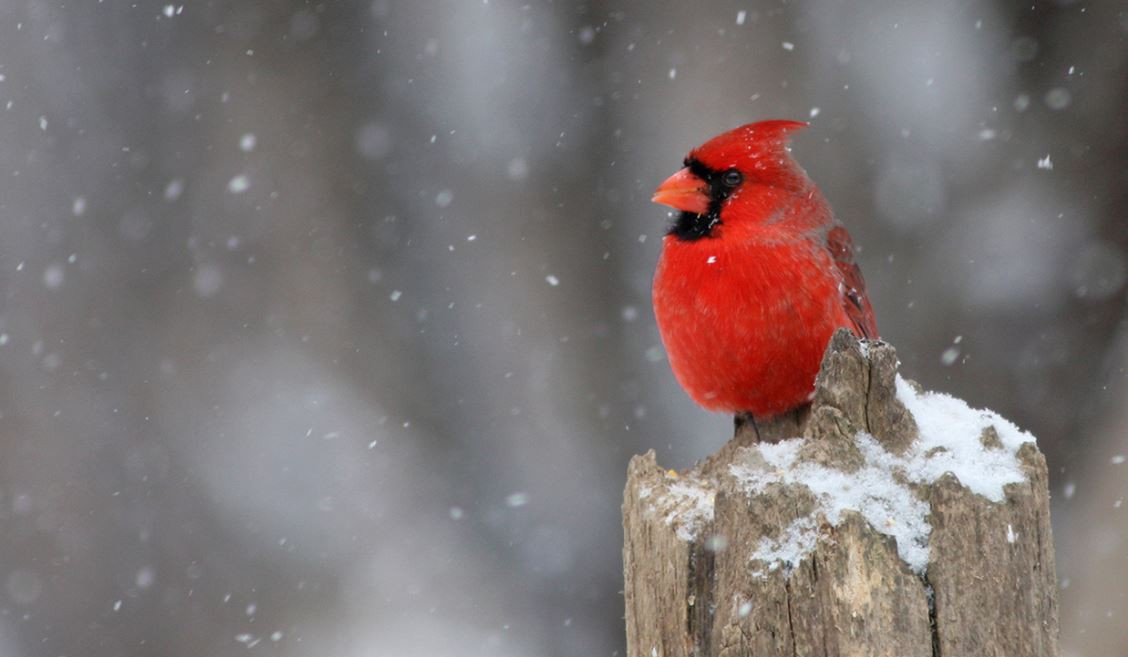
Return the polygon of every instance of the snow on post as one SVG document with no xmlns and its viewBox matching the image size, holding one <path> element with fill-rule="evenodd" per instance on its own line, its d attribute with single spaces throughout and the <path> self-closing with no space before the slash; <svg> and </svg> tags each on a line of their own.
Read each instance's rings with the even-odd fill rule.
<svg viewBox="0 0 1128 657">
<path fill-rule="evenodd" d="M 735 438 L 698 466 L 681 475 L 658 467 L 653 450 L 631 460 L 623 503 L 625 592 L 628 657 L 758 657 L 818 655 L 968 656 L 1058 657 L 1058 613 L 1046 465 L 1033 437 L 994 412 L 976 410 L 952 396 L 926 392 L 898 375 L 896 353 L 887 343 L 859 342 L 844 329 L 834 336 L 824 358 L 811 408 L 758 425 L 739 420 Z"/>
</svg>

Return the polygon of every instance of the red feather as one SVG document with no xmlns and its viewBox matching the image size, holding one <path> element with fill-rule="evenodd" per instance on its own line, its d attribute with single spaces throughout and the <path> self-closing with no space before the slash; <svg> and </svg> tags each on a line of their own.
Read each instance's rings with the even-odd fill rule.
<svg viewBox="0 0 1128 657">
<path fill-rule="evenodd" d="M 877 339 L 878 335 L 875 315 L 866 290 L 866 285 L 859 266 L 854 262 L 854 247 L 852 238 L 844 227 L 837 222 L 827 235 L 827 245 L 843 278 L 844 289 L 843 294 L 843 304 L 847 314 L 852 320 L 855 334 L 861 337 Z"/>
<path fill-rule="evenodd" d="M 664 242 L 654 281 L 653 300 L 658 326 L 674 373 L 689 395 L 706 409 L 773 416 L 809 402 L 823 350 L 836 328 L 848 327 L 860 337 L 878 338 L 874 315 L 848 232 L 834 217 L 826 200 L 787 151 L 787 135 L 806 124 L 790 121 L 767 121 L 743 126 L 714 138 L 689 154 L 687 166 L 660 186 L 654 199 L 683 211 Z"/>
</svg>

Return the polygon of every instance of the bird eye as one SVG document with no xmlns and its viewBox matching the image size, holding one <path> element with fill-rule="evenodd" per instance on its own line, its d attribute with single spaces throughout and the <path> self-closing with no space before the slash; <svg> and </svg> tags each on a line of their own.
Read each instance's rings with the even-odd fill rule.
<svg viewBox="0 0 1128 657">
<path fill-rule="evenodd" d="M 722 174 L 721 181 L 726 187 L 732 188 L 741 184 L 743 180 L 743 176 L 739 170 L 731 169 Z"/>
</svg>

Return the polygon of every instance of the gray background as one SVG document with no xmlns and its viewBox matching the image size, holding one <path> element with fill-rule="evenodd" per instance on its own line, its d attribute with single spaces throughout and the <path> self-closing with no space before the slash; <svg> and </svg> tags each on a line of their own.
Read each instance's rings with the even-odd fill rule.
<svg viewBox="0 0 1128 657">
<path fill-rule="evenodd" d="M 0 655 L 405 655 L 622 656 L 619 502 L 627 458 L 652 447 L 667 466 L 684 467 L 721 445 L 731 420 L 695 408 L 669 374 L 649 306 L 649 284 L 667 217 L 648 197 L 691 147 L 720 131 L 763 117 L 811 119 L 794 151 L 854 234 L 883 335 L 899 348 L 905 375 L 1001 412 L 1038 435 L 1052 469 L 1065 644 L 1070 655 L 1112 655 L 1128 644 L 1126 570 L 1128 432 L 1125 311 L 1128 232 L 1128 12 L 1123 2 L 511 2 L 506 0 L 331 2 L 55 2 L 0 0 Z"/>
</svg>

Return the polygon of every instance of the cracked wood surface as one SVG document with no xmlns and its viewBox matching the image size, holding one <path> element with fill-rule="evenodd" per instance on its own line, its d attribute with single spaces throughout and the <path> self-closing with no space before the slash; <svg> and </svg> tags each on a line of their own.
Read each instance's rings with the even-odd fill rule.
<svg viewBox="0 0 1128 657">
<path fill-rule="evenodd" d="M 772 485 L 758 495 L 745 493 L 730 468 L 749 456 L 747 447 L 759 441 L 773 442 L 800 435 L 808 438 L 799 459 L 852 473 L 863 462 L 853 438 L 860 430 L 870 433 L 890 452 L 903 453 L 917 436 L 917 425 L 895 394 L 896 355 L 892 347 L 878 342 L 862 345 L 846 332 L 839 332 L 828 347 L 811 408 L 766 422 L 738 418 L 735 438 L 692 470 L 677 476 L 659 467 L 653 451 L 631 459 L 623 502 L 625 599 L 628 657 L 970 656 L 1057 657 L 1058 614 L 1045 459 L 1032 444 L 1024 445 L 1017 455 L 1028 480 L 1007 486 L 1001 504 L 970 493 L 951 474 L 917 491 L 931 506 L 930 560 L 924 577 L 913 572 L 899 556 L 894 539 L 872 529 L 861 515 L 847 511 L 836 526 L 814 517 L 815 498 L 804 485 Z M 819 534 L 813 551 L 792 568 L 767 568 L 750 556 L 763 539 L 775 539 L 794 521 L 815 521 Z M 697 490 L 712 498 L 712 518 L 702 515 L 701 499 L 683 491 Z M 986 447 L 999 438 L 987 430 L 981 438 Z"/>
</svg>

